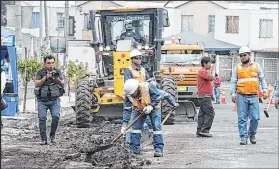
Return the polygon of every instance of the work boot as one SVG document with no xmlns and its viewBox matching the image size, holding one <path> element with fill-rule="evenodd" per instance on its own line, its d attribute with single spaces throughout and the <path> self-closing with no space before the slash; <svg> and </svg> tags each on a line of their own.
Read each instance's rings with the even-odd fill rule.
<svg viewBox="0 0 279 169">
<path fill-rule="evenodd" d="M 240 143 L 240 145 L 247 145 L 247 139 L 245 138 L 241 138 Z"/>
<path fill-rule="evenodd" d="M 201 132 L 196 132 L 196 137 L 205 137 L 199 133 Z"/>
<path fill-rule="evenodd" d="M 212 137 L 212 134 L 208 133 L 200 132 L 199 134 L 203 136 L 204 137 Z"/>
<path fill-rule="evenodd" d="M 42 141 L 38 144 L 43 145 L 47 145 L 47 140 L 40 140 Z"/>
<path fill-rule="evenodd" d="M 250 135 L 250 140 L 251 144 L 256 144 L 256 139 L 255 135 Z"/>
<path fill-rule="evenodd" d="M 154 157 L 163 157 L 163 153 L 161 152 L 155 152 L 154 155 Z"/>
<path fill-rule="evenodd" d="M 56 143 L 55 138 L 55 136 L 50 136 L 50 140 L 52 144 L 55 144 Z"/>
</svg>

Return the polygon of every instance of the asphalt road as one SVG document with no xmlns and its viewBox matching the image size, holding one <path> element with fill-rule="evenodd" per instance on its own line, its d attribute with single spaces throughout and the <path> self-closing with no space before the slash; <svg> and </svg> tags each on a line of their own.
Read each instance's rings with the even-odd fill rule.
<svg viewBox="0 0 279 169">
<path fill-rule="evenodd" d="M 143 156 L 147 158 L 151 158 L 151 164 L 145 168 L 278 168 L 278 111 L 271 104 L 270 115 L 269 119 L 265 117 L 263 111 L 261 111 L 261 117 L 256 137 L 257 139 L 257 145 L 252 145 L 249 141 L 247 145 L 239 145 L 239 141 L 237 123 L 237 113 L 232 111 L 233 104 L 229 103 L 228 104 L 214 105 L 216 114 L 211 131 L 213 138 L 197 138 L 195 135 L 197 124 L 194 122 L 182 123 L 163 127 L 165 146 L 164 157 L 160 158 L 153 158 L 153 148 L 151 145 L 144 148 Z M 267 105 L 268 104 L 261 104 L 261 110 Z"/>
</svg>

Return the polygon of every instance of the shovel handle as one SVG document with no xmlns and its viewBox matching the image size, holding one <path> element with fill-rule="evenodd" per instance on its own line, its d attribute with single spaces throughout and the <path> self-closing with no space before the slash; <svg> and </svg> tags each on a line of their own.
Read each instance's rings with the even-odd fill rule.
<svg viewBox="0 0 279 169">
<path fill-rule="evenodd" d="M 167 115 L 161 123 L 161 125 L 164 125 L 167 120 L 171 114 L 171 113 L 175 111 L 178 107 L 176 107 L 172 109 Z"/>
<path fill-rule="evenodd" d="M 129 124 L 125 130 L 126 131 L 132 127 L 144 114 L 145 113 L 142 113 L 138 116 L 137 117 L 133 122 Z M 114 144 L 122 135 L 123 137 L 123 133 L 119 133 L 121 134 L 118 134 L 118 136 L 112 140 L 111 144 Z"/>
</svg>

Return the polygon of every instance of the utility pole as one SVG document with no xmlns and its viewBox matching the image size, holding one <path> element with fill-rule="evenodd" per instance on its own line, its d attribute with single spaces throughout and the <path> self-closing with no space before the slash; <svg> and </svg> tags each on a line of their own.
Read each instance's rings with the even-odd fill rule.
<svg viewBox="0 0 279 169">
<path fill-rule="evenodd" d="M 21 52 L 19 52 L 17 53 L 19 58 L 19 60 L 20 60 L 24 59 L 22 57 L 23 46 L 22 48 L 22 39 L 21 24 L 21 1 L 15 1 L 16 7 L 16 23 L 15 27 L 16 31 L 16 43 L 17 49 L 20 49 Z M 16 50 L 18 51 L 20 51 L 18 50 Z"/>
<path fill-rule="evenodd" d="M 68 56 L 68 48 L 69 32 L 69 1 L 65 1 L 65 20 L 64 31 L 65 41 L 66 45 L 65 43 L 66 50 L 64 55 L 63 66 L 65 69 L 66 63 L 66 59 Z"/>
<path fill-rule="evenodd" d="M 48 26 L 48 18 L 47 5 L 47 1 L 44 1 L 44 7 L 45 21 L 45 32 L 46 38 L 45 36 L 46 42 L 47 49 L 49 47 L 48 44 L 49 46 L 49 41 Z"/>
<path fill-rule="evenodd" d="M 65 1 L 65 20 L 64 24 L 65 22 L 64 28 L 65 44 L 66 49 L 64 55 L 63 62 L 63 66 L 65 72 L 66 69 L 66 65 L 67 65 L 66 61 L 68 56 L 68 48 L 69 32 L 69 1 Z M 67 86 L 70 84 L 66 83 L 66 89 L 70 88 Z M 66 94 L 70 93 L 68 92 L 70 91 L 66 92 Z M 69 101 L 70 99 L 70 94 L 69 96 Z M 69 81 L 69 79 L 66 80 Z M 64 78 L 65 80 L 65 77 Z"/>
<path fill-rule="evenodd" d="M 42 46 L 43 45 L 42 41 L 43 37 L 43 1 L 40 1 L 40 30 L 39 34 L 40 42 L 40 46 Z M 40 54 L 41 56 L 41 53 Z"/>
</svg>

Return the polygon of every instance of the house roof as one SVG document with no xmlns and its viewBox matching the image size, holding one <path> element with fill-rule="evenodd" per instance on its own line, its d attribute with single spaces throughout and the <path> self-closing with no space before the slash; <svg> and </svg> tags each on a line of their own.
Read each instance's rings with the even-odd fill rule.
<svg viewBox="0 0 279 169">
<path fill-rule="evenodd" d="M 110 1 L 120 6 L 125 6 L 125 1 Z M 76 6 L 78 7 L 83 5 L 89 2 L 92 2 L 90 1 L 86 1 L 77 5 Z"/>
<path fill-rule="evenodd" d="M 65 6 L 65 1 L 50 1 L 52 2 L 48 2 L 47 5 L 49 7 L 59 7 L 64 8 Z M 22 3 L 22 5 L 27 6 L 31 6 L 35 7 L 40 6 L 40 1 L 21 1 Z M 75 1 L 69 1 L 69 6 L 71 6 L 75 4 Z M 43 4 L 44 6 L 44 3 Z"/>
<path fill-rule="evenodd" d="M 263 8 L 272 9 L 278 9 L 278 5 L 279 3 L 275 1 L 258 1 L 260 2 L 252 1 L 243 2 L 237 1 L 210 1 L 210 2 L 219 6 L 225 9 L 241 9 L 245 10 L 252 9 L 259 9 Z M 168 1 L 111 1 L 120 6 L 126 7 L 145 6 L 161 6 L 163 7 Z M 192 1 L 170 1 L 169 2 L 166 6 L 166 8 L 177 8 L 181 6 L 190 2 Z M 80 6 L 85 4 L 91 1 L 86 1 L 76 6 Z"/>
<path fill-rule="evenodd" d="M 240 46 L 239 46 L 222 41 L 216 39 L 211 37 L 202 35 L 194 32 L 182 32 L 182 33 L 175 35 L 174 36 L 175 39 L 179 39 L 177 38 L 181 37 L 181 44 L 187 45 L 187 44 L 191 45 L 203 44 L 205 51 L 234 51 L 239 50 Z M 173 36 L 171 36 L 164 38 L 166 41 L 170 41 L 172 37 Z"/>
<path fill-rule="evenodd" d="M 251 51 L 258 52 L 268 52 L 275 53 L 279 53 L 279 48 L 265 48 L 261 49 L 256 49 Z"/>
<path fill-rule="evenodd" d="M 162 6 L 162 8 L 167 1 L 110 1 L 120 6 L 127 7 L 146 6 Z M 84 2 L 76 6 L 81 6 L 91 1 L 87 1 L 85 2 Z"/>
<path fill-rule="evenodd" d="M 190 2 L 193 2 L 191 1 L 173 1 L 169 3 L 166 7 L 169 8 L 177 8 Z M 226 3 L 225 5 L 222 1 L 221 1 L 209 1 L 225 9 L 227 9 Z"/>
</svg>

